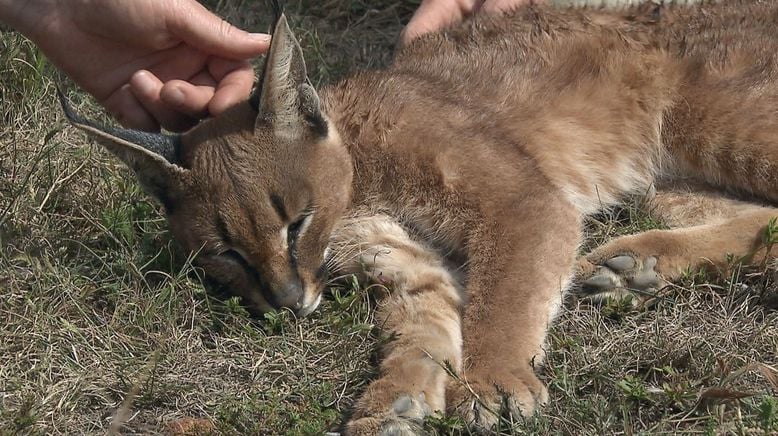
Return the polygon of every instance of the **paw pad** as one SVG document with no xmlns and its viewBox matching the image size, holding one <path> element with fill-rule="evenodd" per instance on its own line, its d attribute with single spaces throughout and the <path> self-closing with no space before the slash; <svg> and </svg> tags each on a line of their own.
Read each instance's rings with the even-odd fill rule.
<svg viewBox="0 0 778 436">
<path fill-rule="evenodd" d="M 433 413 L 426 400 L 424 392 L 414 395 L 405 394 L 398 397 L 386 411 L 373 416 L 368 416 L 351 421 L 346 427 L 346 434 L 360 436 L 364 435 L 397 436 L 410 436 L 423 434 L 422 424 L 425 417 Z"/>
<path fill-rule="evenodd" d="M 651 256 L 641 260 L 629 255 L 618 255 L 605 260 L 596 270 L 593 275 L 581 283 L 582 292 L 589 295 L 606 295 L 618 297 L 635 294 L 641 296 L 652 295 L 666 283 L 655 270 L 657 263 L 657 257 Z"/>
<path fill-rule="evenodd" d="M 623 255 L 621 256 L 617 256 L 606 260 L 605 265 L 615 271 L 623 271 L 630 270 L 635 268 L 636 264 L 635 260 L 631 256 Z"/>
<path fill-rule="evenodd" d="M 420 393 L 415 398 L 409 395 L 403 395 L 395 400 L 392 406 L 392 410 L 396 415 L 415 419 L 422 419 L 426 416 L 432 413 L 431 409 L 427 403 L 424 393 Z"/>
</svg>

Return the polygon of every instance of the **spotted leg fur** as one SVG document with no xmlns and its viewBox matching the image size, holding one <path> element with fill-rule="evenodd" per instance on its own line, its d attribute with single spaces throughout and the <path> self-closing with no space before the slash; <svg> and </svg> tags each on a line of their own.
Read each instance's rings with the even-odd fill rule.
<svg viewBox="0 0 778 436">
<path fill-rule="evenodd" d="M 380 215 L 348 220 L 338 232 L 333 244 L 341 259 L 339 270 L 360 275 L 364 279 L 376 284 L 373 288 L 382 289 L 376 313 L 376 322 L 383 332 L 392 338 L 383 349 L 379 377 L 370 384 L 355 406 L 352 418 L 345 428 L 348 435 L 411 435 L 420 433 L 423 419 L 434 412 L 445 410 L 445 390 L 448 379 L 447 366 L 457 371 L 461 365 L 462 338 L 460 318 L 461 292 L 455 279 L 444 266 L 436 253 L 410 239 L 403 229 L 389 218 Z"/>
</svg>

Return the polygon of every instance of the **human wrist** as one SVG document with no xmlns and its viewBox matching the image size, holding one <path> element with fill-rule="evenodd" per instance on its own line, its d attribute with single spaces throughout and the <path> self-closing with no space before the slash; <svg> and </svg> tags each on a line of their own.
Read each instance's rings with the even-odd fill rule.
<svg viewBox="0 0 778 436">
<path fill-rule="evenodd" d="M 16 16 L 17 14 L 16 9 L 18 9 L 20 2 L 12 0 L 0 0 L 0 23 L 15 27 Z"/>
</svg>

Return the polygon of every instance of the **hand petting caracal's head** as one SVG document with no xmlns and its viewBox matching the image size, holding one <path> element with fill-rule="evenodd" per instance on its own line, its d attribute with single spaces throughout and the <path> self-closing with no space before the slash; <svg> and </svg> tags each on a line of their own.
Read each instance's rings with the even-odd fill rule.
<svg viewBox="0 0 778 436">
<path fill-rule="evenodd" d="M 325 253 L 333 227 L 346 208 L 350 195 L 352 170 L 350 161 L 334 129 L 321 111 L 318 95 L 308 80 L 301 49 L 281 13 L 277 21 L 262 80 L 248 103 L 235 106 L 217 118 L 206 121 L 181 136 L 173 136 L 99 127 L 74 114 L 63 99 L 66 114 L 75 125 L 85 130 L 134 170 L 141 185 L 164 205 L 172 232 L 185 249 L 197 253 L 195 264 L 204 270 L 206 278 L 239 296 L 250 309 L 261 312 L 276 308 L 289 308 L 302 317 L 317 308 L 326 277 Z"/>
</svg>

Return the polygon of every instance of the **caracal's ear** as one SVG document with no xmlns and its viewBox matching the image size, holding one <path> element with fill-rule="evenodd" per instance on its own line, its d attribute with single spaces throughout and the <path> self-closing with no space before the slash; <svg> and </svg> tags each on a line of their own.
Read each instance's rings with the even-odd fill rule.
<svg viewBox="0 0 778 436">
<path fill-rule="evenodd" d="M 258 112 L 257 124 L 263 123 L 271 125 L 276 133 L 292 137 L 300 135 L 307 129 L 323 136 L 327 134 L 327 123 L 322 115 L 318 95 L 308 79 L 302 50 L 288 24 L 285 14 L 277 9 L 277 19 L 272 32 L 272 39 L 260 83 L 249 101 Z"/>
<path fill-rule="evenodd" d="M 144 189 L 163 203 L 165 207 L 170 208 L 169 200 L 172 193 L 181 190 L 189 171 L 176 163 L 180 141 L 179 136 L 149 133 L 130 129 L 123 129 L 100 126 L 83 118 L 73 110 L 63 92 L 58 88 L 58 95 L 65 114 L 69 121 L 76 127 L 85 131 L 133 170 Z"/>
</svg>

